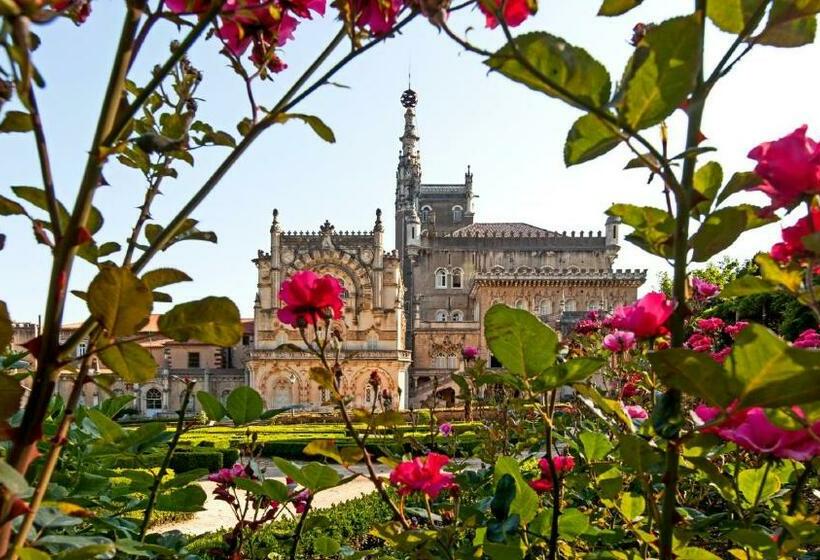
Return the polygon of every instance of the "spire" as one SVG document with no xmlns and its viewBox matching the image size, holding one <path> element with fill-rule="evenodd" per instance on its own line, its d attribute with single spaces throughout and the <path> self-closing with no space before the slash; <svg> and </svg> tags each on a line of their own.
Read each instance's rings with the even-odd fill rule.
<svg viewBox="0 0 820 560">
<path fill-rule="evenodd" d="M 278 220 L 278 213 L 279 215 L 278 209 L 273 209 L 272 216 L 272 222 L 270 230 L 271 233 L 281 233 L 281 227 Z"/>
<path fill-rule="evenodd" d="M 374 227 L 374 232 L 383 232 L 384 230 L 381 217 L 382 213 L 381 209 L 377 209 L 376 212 L 376 221 Z"/>
<path fill-rule="evenodd" d="M 402 143 L 402 156 L 417 156 L 417 143 L 419 139 L 416 131 L 415 116 L 415 109 L 418 100 L 416 92 L 408 87 L 403 93 L 401 97 L 402 106 L 405 107 L 405 124 L 404 133 L 400 139 Z"/>
</svg>

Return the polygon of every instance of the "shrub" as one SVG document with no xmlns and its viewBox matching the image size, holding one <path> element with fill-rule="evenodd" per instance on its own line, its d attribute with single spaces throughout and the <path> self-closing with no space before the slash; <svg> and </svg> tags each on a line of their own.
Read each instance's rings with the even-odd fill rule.
<svg viewBox="0 0 820 560">
<path fill-rule="evenodd" d="M 219 451 L 223 457 L 223 467 L 226 468 L 230 467 L 237 463 L 240 455 L 239 450 L 231 448 L 227 448 L 225 449 L 220 449 Z"/>
<path fill-rule="evenodd" d="M 170 464 L 171 468 L 173 468 L 175 472 L 180 473 L 200 468 L 205 468 L 210 472 L 215 472 L 222 468 L 224 460 L 222 452 L 218 451 L 198 452 L 181 452 L 178 450 L 171 459 Z"/>
</svg>

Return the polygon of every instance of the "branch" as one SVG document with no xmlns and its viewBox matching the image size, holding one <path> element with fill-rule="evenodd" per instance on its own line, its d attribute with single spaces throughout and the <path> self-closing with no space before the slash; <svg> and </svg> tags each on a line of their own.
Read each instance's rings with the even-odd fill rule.
<svg viewBox="0 0 820 560">
<path fill-rule="evenodd" d="M 53 175 L 52 173 L 46 139 L 34 90 L 33 88 L 28 91 L 28 98 L 33 128 L 37 146 L 38 156 L 48 210 L 52 226 L 55 243 L 59 243 L 62 236 L 62 227 L 54 185 Z"/>
</svg>

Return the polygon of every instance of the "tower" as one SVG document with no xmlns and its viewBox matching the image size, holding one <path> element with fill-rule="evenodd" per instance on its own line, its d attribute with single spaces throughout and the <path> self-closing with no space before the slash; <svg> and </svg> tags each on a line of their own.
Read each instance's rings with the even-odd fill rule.
<svg viewBox="0 0 820 560">
<path fill-rule="evenodd" d="M 401 103 L 404 108 L 404 132 L 400 138 L 401 146 L 396 176 L 395 213 L 395 225 L 396 247 L 400 263 L 402 278 L 406 291 L 404 299 L 404 317 L 411 318 L 415 299 L 413 285 L 413 266 L 420 246 L 421 226 L 419 217 L 418 200 L 421 183 L 421 166 L 418 146 L 419 138 L 416 130 L 415 109 L 417 102 L 417 94 L 409 87 L 401 95 Z M 406 348 L 412 349 L 413 333 L 412 320 L 408 320 L 405 335 Z"/>
</svg>

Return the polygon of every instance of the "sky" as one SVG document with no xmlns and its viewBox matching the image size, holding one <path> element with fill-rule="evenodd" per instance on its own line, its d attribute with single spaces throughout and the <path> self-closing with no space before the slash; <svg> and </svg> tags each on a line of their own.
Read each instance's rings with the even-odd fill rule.
<svg viewBox="0 0 820 560">
<path fill-rule="evenodd" d="M 565 135 L 580 112 L 488 71 L 478 56 L 466 52 L 420 17 L 399 34 L 354 60 L 334 80 L 348 87 L 322 87 L 295 110 L 321 117 L 334 131 L 338 142 L 329 145 L 298 121 L 272 127 L 258 140 L 194 214 L 201 228 L 217 232 L 219 244 L 192 241 L 176 245 L 155 259 L 155 266 L 172 266 L 186 271 L 195 281 L 167 288 L 177 303 L 216 294 L 231 297 L 244 316 L 251 316 L 256 286 L 254 259 L 258 249 L 269 250 L 271 211 L 277 207 L 285 230 L 316 230 L 327 218 L 340 230 L 370 230 L 378 207 L 384 210 L 388 250 L 392 248 L 395 174 L 404 116 L 399 99 L 408 82 L 408 68 L 419 97 L 417 112 L 424 182 L 460 182 L 469 164 L 473 170 L 477 221 L 520 221 L 555 231 L 604 230 L 605 210 L 614 202 L 664 206 L 659 182 L 648 184 L 645 170 L 622 170 L 631 154 L 622 147 L 587 164 L 566 168 L 562 157 Z M 38 96 L 55 173 L 58 197 L 71 208 L 91 139 L 122 18 L 122 2 L 95 0 L 91 18 L 81 28 L 62 20 L 36 29 L 43 42 L 33 57 L 47 84 Z M 820 46 L 795 49 L 755 48 L 713 92 L 704 119 L 703 132 L 719 151 L 705 155 L 723 164 L 725 176 L 754 167 L 745 154 L 759 142 L 779 138 L 806 122 L 814 138 L 820 130 L 820 113 L 815 109 L 820 76 L 816 71 Z M 635 22 L 658 22 L 691 9 L 692 1 L 648 0 L 639 8 L 617 18 L 595 17 L 601 0 L 547 0 L 540 3 L 538 14 L 516 29 L 517 34 L 542 29 L 587 49 L 617 79 L 632 49 L 628 42 Z M 29 223 L 21 217 L 1 217 L 0 232 L 8 236 L 0 258 L 0 294 L 15 321 L 37 321 L 44 308 L 50 260 L 48 248 L 35 244 Z M 204 73 L 198 117 L 231 133 L 248 111 L 243 84 L 227 66 L 214 39 L 199 43 L 190 54 L 191 62 Z M 96 240 L 125 242 L 146 188 L 139 173 L 112 163 L 104 172 L 110 186 L 99 189 L 95 202 L 107 220 Z M 322 49 L 340 26 L 331 7 L 325 17 L 302 23 L 281 55 L 290 67 L 257 90 L 259 104 L 271 106 Z M 221 147 L 195 151 L 196 166 L 179 168 L 179 179 L 167 182 L 151 214 L 160 225 L 171 218 L 228 152 Z M 10 196 L 10 185 L 42 185 L 32 135 L 0 134 L 0 194 Z M 179 35 L 174 25 L 164 23 L 146 44 L 134 68 L 131 79 L 144 84 L 151 68 L 167 56 L 169 42 Z M 451 28 L 492 51 L 504 42 L 500 32 L 485 30 L 480 12 L 463 10 L 450 17 Z M 670 267 L 663 261 L 625 243 L 615 264 L 616 268 L 649 269 L 645 291 L 657 286 L 656 275 Z M 745 233 L 737 244 L 722 255 L 746 259 L 778 240 L 780 224 Z M 706 43 L 710 69 L 733 38 L 710 26 Z M 682 144 L 686 125 L 681 111 L 670 117 L 670 152 Z M 78 260 L 69 288 L 85 289 L 96 269 Z M 70 295 L 65 321 L 81 321 L 87 314 L 84 302 Z M 763 195 L 747 194 L 731 200 L 765 203 Z M 337 58 L 349 47 L 341 45 Z"/>
</svg>

